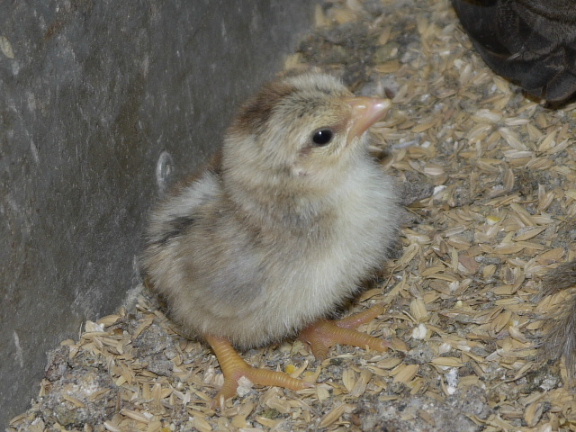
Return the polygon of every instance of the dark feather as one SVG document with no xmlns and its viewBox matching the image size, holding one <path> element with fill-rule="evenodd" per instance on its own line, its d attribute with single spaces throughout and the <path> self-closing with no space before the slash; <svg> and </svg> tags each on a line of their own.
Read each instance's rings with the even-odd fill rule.
<svg viewBox="0 0 576 432">
<path fill-rule="evenodd" d="M 569 300 L 552 315 L 547 318 L 547 325 L 548 329 L 542 353 L 544 357 L 552 359 L 557 359 L 564 356 L 567 369 L 570 378 L 573 379 L 576 371 L 576 292 L 569 297 Z M 552 295 L 564 290 L 576 288 L 576 261 L 564 263 L 553 271 L 545 278 L 544 285 L 543 295 Z"/>
<path fill-rule="evenodd" d="M 529 94 L 556 104 L 568 101 L 576 94 L 576 2 L 572 0 L 451 0 L 464 29 L 470 37 L 475 48 L 493 71 L 519 85 Z"/>
</svg>

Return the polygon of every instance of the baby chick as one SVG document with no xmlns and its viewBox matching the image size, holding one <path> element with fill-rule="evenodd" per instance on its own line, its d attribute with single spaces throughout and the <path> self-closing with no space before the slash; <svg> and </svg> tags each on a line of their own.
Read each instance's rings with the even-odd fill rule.
<svg viewBox="0 0 576 432">
<path fill-rule="evenodd" d="M 372 274 L 386 260 L 388 248 L 397 235 L 400 213 L 394 191 L 394 183 L 368 154 L 367 129 L 384 115 L 390 104 L 387 100 L 353 96 L 337 79 L 324 74 L 306 73 L 280 79 L 267 85 L 241 109 L 226 135 L 220 157 L 194 180 L 179 189 L 153 212 L 147 235 L 147 245 L 143 257 L 143 268 L 151 285 L 167 302 L 170 316 L 190 335 L 202 339 L 212 347 L 224 372 L 224 386 L 217 397 L 218 402 L 235 395 L 239 378 L 245 376 L 254 384 L 280 386 L 296 390 L 311 386 L 284 373 L 252 368 L 242 360 L 233 347 L 244 350 L 277 342 L 300 334 L 317 357 L 325 356 L 332 345 L 342 343 L 385 351 L 390 343 L 353 330 L 382 312 L 378 308 L 338 321 L 328 320 L 336 310 L 357 293 L 361 282 Z"/>
</svg>

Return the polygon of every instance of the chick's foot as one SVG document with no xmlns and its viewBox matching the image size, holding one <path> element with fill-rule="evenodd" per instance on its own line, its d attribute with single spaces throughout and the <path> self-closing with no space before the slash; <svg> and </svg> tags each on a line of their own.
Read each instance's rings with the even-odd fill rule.
<svg viewBox="0 0 576 432">
<path fill-rule="evenodd" d="M 294 390 L 300 390 L 312 387 L 312 384 L 291 377 L 286 373 L 255 368 L 246 363 L 227 339 L 211 335 L 205 335 L 206 340 L 212 348 L 220 364 L 224 377 L 224 384 L 213 402 L 213 407 L 222 406 L 224 401 L 236 395 L 240 378 L 245 377 L 254 384 L 266 386 L 276 386 Z"/>
<path fill-rule="evenodd" d="M 384 352 L 392 345 L 388 341 L 374 337 L 356 330 L 361 325 L 370 322 L 383 312 L 383 307 L 377 306 L 363 311 L 349 316 L 339 320 L 321 320 L 304 329 L 299 335 L 299 339 L 307 343 L 310 347 L 316 359 L 322 359 L 326 358 L 331 347 L 338 344 L 354 346 L 365 348 L 366 347 L 377 351 Z"/>
</svg>

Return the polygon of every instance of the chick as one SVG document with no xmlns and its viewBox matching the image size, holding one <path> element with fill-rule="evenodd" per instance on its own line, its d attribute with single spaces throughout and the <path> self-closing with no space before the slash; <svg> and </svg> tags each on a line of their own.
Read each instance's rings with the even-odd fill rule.
<svg viewBox="0 0 576 432">
<path fill-rule="evenodd" d="M 497 73 L 517 83 L 533 96 L 544 99 L 555 105 L 563 103 L 572 97 L 576 92 L 576 9 L 574 0 L 451 0 L 464 28 L 486 63 Z"/>
<path fill-rule="evenodd" d="M 378 308 L 338 321 L 327 320 L 357 292 L 360 284 L 385 262 L 389 247 L 397 235 L 400 213 L 393 182 L 369 155 L 366 130 L 385 114 L 391 103 L 386 100 L 354 96 L 334 77 L 317 73 L 306 73 L 282 78 L 267 85 L 241 109 L 225 136 L 221 154 L 212 165 L 162 203 L 152 214 L 143 261 L 143 268 L 152 287 L 166 300 L 170 315 L 187 334 L 207 342 L 215 352 L 224 373 L 224 386 L 216 398 L 220 402 L 235 395 L 239 378 L 245 376 L 255 384 L 280 386 L 296 390 L 311 386 L 284 373 L 251 368 L 235 351 L 268 345 L 300 334 L 317 357 L 325 356 L 332 345 L 342 343 L 385 351 L 390 343 L 353 330 L 382 312 Z"/>
</svg>

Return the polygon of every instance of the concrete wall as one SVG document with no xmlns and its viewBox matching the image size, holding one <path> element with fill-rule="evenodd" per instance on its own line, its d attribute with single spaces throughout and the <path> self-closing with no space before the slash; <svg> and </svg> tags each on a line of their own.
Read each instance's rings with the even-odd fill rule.
<svg viewBox="0 0 576 432">
<path fill-rule="evenodd" d="M 82 321 L 113 312 L 136 281 L 135 260 L 146 215 L 158 192 L 155 174 L 159 157 L 170 165 L 175 179 L 191 172 L 215 150 L 237 104 L 282 66 L 283 54 L 293 49 L 299 33 L 311 26 L 313 2 L 306 0 L 173 0 L 168 2 L 96 0 L 5 0 L 0 2 L 0 261 L 0 429 L 15 415 L 23 411 L 37 391 L 46 360 L 45 352 L 67 338 L 76 337 Z"/>
</svg>

